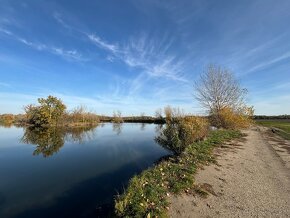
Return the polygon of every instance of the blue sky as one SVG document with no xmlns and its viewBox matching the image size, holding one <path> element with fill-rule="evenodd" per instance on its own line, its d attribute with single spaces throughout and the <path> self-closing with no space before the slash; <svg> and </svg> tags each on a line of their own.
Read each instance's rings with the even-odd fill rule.
<svg viewBox="0 0 290 218">
<path fill-rule="evenodd" d="M 169 105 L 182 108 L 187 112 L 200 114 L 204 111 L 193 98 L 193 84 L 207 64 L 212 63 L 227 67 L 233 71 L 243 86 L 249 90 L 248 103 L 254 105 L 256 114 L 290 114 L 290 0 L 254 0 L 232 1 L 228 0 L 214 1 L 200 0 L 196 1 L 146 0 L 116 1 L 37 0 L 0 0 L 0 113 L 23 113 L 23 105 L 36 102 L 37 97 L 45 97 L 50 94 L 61 98 L 70 110 L 77 105 L 86 105 L 89 110 L 97 113 L 110 115 L 115 110 L 120 110 L 127 115 L 138 115 L 142 112 L 151 115 L 156 109 Z"/>
</svg>

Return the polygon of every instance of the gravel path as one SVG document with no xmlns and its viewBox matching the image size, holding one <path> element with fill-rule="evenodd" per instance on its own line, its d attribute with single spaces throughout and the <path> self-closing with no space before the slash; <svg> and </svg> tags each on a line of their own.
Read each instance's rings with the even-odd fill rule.
<svg viewBox="0 0 290 218">
<path fill-rule="evenodd" d="M 211 193 L 205 198 L 198 196 L 184 194 L 179 196 L 174 196 L 170 198 L 171 205 L 169 212 L 169 217 L 290 217 L 290 151 L 289 153 L 290 143 L 276 136 L 271 136 L 269 141 L 269 135 L 265 128 L 260 128 L 256 127 L 244 132 L 247 134 L 246 140 L 229 143 L 215 150 L 217 156 L 218 164 L 207 166 L 196 174 L 196 183 Z M 273 142 L 279 147 L 280 153 L 278 153 Z M 284 152 L 280 149 L 282 145 Z"/>
</svg>

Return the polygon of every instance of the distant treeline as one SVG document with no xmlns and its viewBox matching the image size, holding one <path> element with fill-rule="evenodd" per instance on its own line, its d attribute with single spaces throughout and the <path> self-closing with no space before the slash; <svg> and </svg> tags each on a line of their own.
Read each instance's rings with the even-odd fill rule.
<svg viewBox="0 0 290 218">
<path fill-rule="evenodd" d="M 290 119 L 290 115 L 279 115 L 273 116 L 259 115 L 255 115 L 254 114 L 253 119 L 257 120 L 261 120 L 266 119 L 264 120 L 281 119 Z"/>
<path fill-rule="evenodd" d="M 14 124 L 18 124 L 20 125 L 25 124 L 26 121 L 25 116 L 24 114 L 16 114 L 18 115 L 10 114 L 0 114 L 0 124 L 9 126 L 10 125 Z"/>
<path fill-rule="evenodd" d="M 116 122 L 116 117 L 112 116 L 108 116 L 98 115 L 91 113 L 86 113 L 80 114 L 82 113 L 75 114 L 77 113 L 72 113 L 70 114 L 65 114 L 62 119 L 59 120 L 59 124 L 65 124 L 69 126 L 70 124 L 77 125 L 81 125 L 85 123 L 87 124 L 91 123 L 106 122 Z M 14 124 L 19 125 L 29 125 L 29 121 L 26 115 L 24 114 L 16 114 L 18 115 L 10 114 L 1 114 L 0 117 L 0 124 L 5 125 L 10 125 Z M 120 117 L 119 120 L 120 122 L 133 123 L 150 123 L 161 124 L 165 123 L 165 118 L 162 118 L 158 117 L 158 118 L 151 116 L 126 116 L 124 117 Z"/>
<path fill-rule="evenodd" d="M 152 123 L 161 124 L 165 123 L 165 118 L 160 117 L 146 116 L 123 116 L 125 117 L 121 117 L 122 121 L 122 122 L 131 123 Z M 114 116 L 99 116 L 100 122 L 114 122 L 116 121 L 116 117 Z"/>
<path fill-rule="evenodd" d="M 117 122 L 115 121 L 130 123 L 147 123 L 164 124 L 166 119 L 162 117 L 144 116 L 121 116 L 117 118 L 115 116 L 111 116 L 97 115 L 93 113 L 83 112 L 78 111 L 80 110 L 76 110 L 71 113 L 66 113 L 63 117 L 59 122 L 62 123 L 78 125 L 82 125 L 83 123 L 90 124 L 88 123 L 105 122 Z M 0 124 L 5 125 L 10 125 L 14 124 L 19 125 L 29 125 L 28 117 L 24 114 L 0 114 Z M 272 116 L 260 115 L 256 115 L 252 117 L 255 120 L 266 120 L 285 119 L 290 120 L 290 115 L 282 115 Z"/>
</svg>

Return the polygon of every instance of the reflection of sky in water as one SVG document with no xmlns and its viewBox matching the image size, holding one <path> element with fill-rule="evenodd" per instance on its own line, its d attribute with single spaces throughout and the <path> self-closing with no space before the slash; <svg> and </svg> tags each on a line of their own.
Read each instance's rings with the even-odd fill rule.
<svg viewBox="0 0 290 218">
<path fill-rule="evenodd" d="M 44 158 L 41 154 L 32 156 L 36 145 L 26 144 L 21 143 L 20 140 L 23 134 L 23 130 L 15 128 L 7 129 L 0 128 L 0 172 L 2 176 L 0 186 L 0 217 L 10 214 L 20 214 L 24 217 L 30 217 L 33 211 L 35 213 L 42 211 L 46 213 L 48 209 L 52 214 L 55 209 L 60 216 L 60 210 L 70 209 L 72 214 L 76 216 L 84 213 L 83 211 L 93 209 L 98 204 L 107 203 L 112 200 L 112 195 L 117 193 L 117 190 L 122 191 L 122 187 L 132 175 L 151 165 L 162 156 L 167 154 L 167 151 L 158 146 L 154 141 L 155 131 L 155 125 L 148 124 L 144 127 L 139 124 L 123 124 L 118 132 L 114 131 L 112 124 L 106 124 L 86 133 L 81 144 L 72 141 L 66 135 L 64 146 L 59 149 L 59 151 L 51 156 Z M 80 204 L 75 201 L 86 202 L 87 205 L 80 206 Z M 73 204 L 81 208 L 72 209 Z M 62 209 L 57 206 L 61 205 Z M 95 197 L 91 194 L 94 193 Z"/>
</svg>

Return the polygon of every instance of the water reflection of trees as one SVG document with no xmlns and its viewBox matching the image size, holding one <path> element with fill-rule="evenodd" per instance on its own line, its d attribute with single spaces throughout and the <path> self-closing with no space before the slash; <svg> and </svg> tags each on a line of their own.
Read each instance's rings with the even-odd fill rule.
<svg viewBox="0 0 290 218">
<path fill-rule="evenodd" d="M 146 124 L 145 123 L 141 123 L 140 126 L 140 130 L 143 131 L 145 130 Z"/>
<path fill-rule="evenodd" d="M 122 132 L 122 123 L 113 123 L 112 128 L 113 126 L 113 131 L 118 135 L 120 135 Z"/>
<path fill-rule="evenodd" d="M 45 127 L 47 128 L 42 127 L 34 128 L 30 127 L 26 128 L 23 136 L 21 142 L 28 144 L 33 144 L 37 145 L 35 151 L 34 149 L 33 155 L 37 155 L 41 154 L 45 157 L 48 157 L 58 152 L 63 145 L 64 145 L 65 141 L 69 141 L 73 142 L 82 143 L 86 140 L 90 140 L 93 137 L 95 126 L 93 127 L 79 127 L 75 128 Z"/>
<path fill-rule="evenodd" d="M 65 140 L 67 141 L 76 142 L 80 144 L 84 143 L 85 141 L 89 141 L 93 139 L 94 135 L 94 128 L 95 130 L 96 126 L 91 126 L 89 127 L 84 127 L 70 128 L 66 128 L 65 131 Z"/>
<path fill-rule="evenodd" d="M 158 134 L 162 131 L 164 124 L 156 124 L 155 126 L 155 130 L 156 134 Z"/>
<path fill-rule="evenodd" d="M 185 128 L 177 122 L 169 122 L 162 126 L 156 126 L 156 130 L 157 136 L 155 137 L 155 141 L 161 146 L 166 149 L 172 151 L 174 154 L 179 155 L 184 150 L 186 143 L 186 136 L 187 136 Z"/>
<path fill-rule="evenodd" d="M 13 124 L 9 123 L 0 123 L 0 127 L 9 128 L 13 126 Z"/>
</svg>

